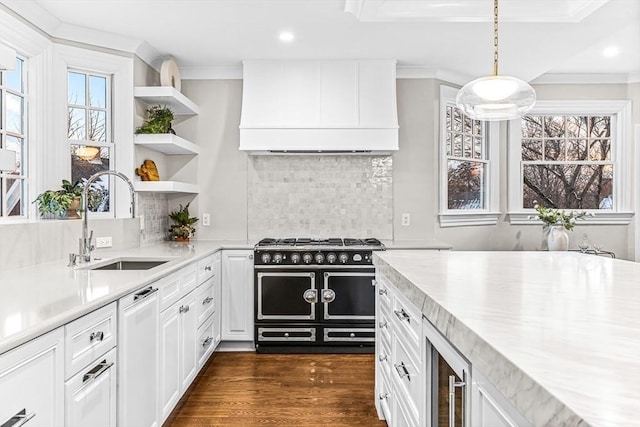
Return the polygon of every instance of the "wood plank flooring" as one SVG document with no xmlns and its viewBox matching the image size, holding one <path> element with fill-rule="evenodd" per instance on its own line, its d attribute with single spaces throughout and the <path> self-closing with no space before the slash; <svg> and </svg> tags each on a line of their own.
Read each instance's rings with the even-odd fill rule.
<svg viewBox="0 0 640 427">
<path fill-rule="evenodd" d="M 246 353 L 215 353 L 194 382 L 190 390 L 176 407 L 164 425 L 172 427 L 239 426 L 330 426 L 334 427 L 361 426 L 386 426 L 386 422 L 378 420 L 374 405 L 374 354 L 260 354 Z"/>
</svg>

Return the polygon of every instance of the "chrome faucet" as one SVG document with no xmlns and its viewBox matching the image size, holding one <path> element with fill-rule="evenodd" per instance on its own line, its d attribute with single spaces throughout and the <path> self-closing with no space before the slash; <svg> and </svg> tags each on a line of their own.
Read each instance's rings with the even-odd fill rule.
<svg viewBox="0 0 640 427">
<path fill-rule="evenodd" d="M 78 261 L 81 263 L 91 261 L 91 251 L 96 248 L 92 245 L 93 235 L 93 229 L 89 234 L 88 229 L 88 194 L 91 184 L 97 180 L 100 176 L 107 175 L 112 175 L 120 178 L 128 184 L 130 190 L 131 202 L 131 212 L 132 218 L 135 218 L 135 191 L 132 183 L 127 176 L 117 171 L 111 170 L 97 172 L 86 181 L 82 194 L 82 204 L 84 211 L 82 233 L 79 243 L 79 252 Z"/>
</svg>

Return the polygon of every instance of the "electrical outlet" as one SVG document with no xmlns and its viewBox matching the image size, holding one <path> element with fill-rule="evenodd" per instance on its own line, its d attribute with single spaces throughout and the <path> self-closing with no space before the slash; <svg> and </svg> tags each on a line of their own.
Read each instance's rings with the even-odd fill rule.
<svg viewBox="0 0 640 427">
<path fill-rule="evenodd" d="M 143 215 L 139 215 L 138 218 L 139 218 L 140 226 L 140 231 L 144 231 L 145 229 L 145 216 Z"/>
<path fill-rule="evenodd" d="M 403 213 L 402 216 L 402 226 L 410 226 L 410 214 L 408 213 Z"/>
<path fill-rule="evenodd" d="M 112 247 L 112 237 L 97 237 L 96 240 L 96 248 L 105 248 Z"/>
<path fill-rule="evenodd" d="M 205 226 L 210 226 L 210 213 L 203 213 L 202 216 L 202 225 Z"/>
</svg>

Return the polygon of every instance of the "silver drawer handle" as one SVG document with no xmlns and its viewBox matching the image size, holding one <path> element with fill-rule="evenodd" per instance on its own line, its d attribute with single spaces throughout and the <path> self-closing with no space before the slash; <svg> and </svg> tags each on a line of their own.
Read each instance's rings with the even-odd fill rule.
<svg viewBox="0 0 640 427">
<path fill-rule="evenodd" d="M 379 295 L 386 295 L 388 294 L 388 290 L 385 288 L 383 288 L 378 291 Z"/>
<path fill-rule="evenodd" d="M 408 377 L 406 378 L 410 381 L 410 375 L 403 361 L 399 364 L 395 364 L 394 366 L 400 378 Z"/>
<path fill-rule="evenodd" d="M 134 295 L 134 301 L 144 299 L 148 297 L 154 293 L 158 291 L 158 288 L 154 288 L 150 286 L 139 292 Z"/>
<path fill-rule="evenodd" d="M 212 267 L 210 266 L 205 266 L 204 269 L 206 271 L 212 271 Z"/>
<path fill-rule="evenodd" d="M 85 374 L 83 376 L 83 383 L 98 377 L 112 366 L 114 363 L 112 362 L 108 364 L 107 363 L 106 359 L 105 359 Z"/>
<path fill-rule="evenodd" d="M 383 393 L 379 394 L 379 400 L 384 400 L 388 399 L 389 395 L 389 394 L 385 392 L 386 393 Z"/>
<path fill-rule="evenodd" d="M 378 358 L 380 362 L 384 362 L 388 360 L 388 356 L 386 355 L 381 355 L 383 354 L 379 355 L 379 358 Z"/>
<path fill-rule="evenodd" d="M 209 346 L 213 340 L 213 338 L 212 337 L 208 337 L 203 341 L 202 346 L 205 347 Z"/>
<path fill-rule="evenodd" d="M 24 425 L 30 420 L 35 417 L 36 413 L 34 412 L 30 414 L 26 414 L 26 408 L 24 408 L 6 421 L 0 425 L 0 427 L 19 427 Z"/>
<path fill-rule="evenodd" d="M 189 306 L 180 306 L 179 311 L 179 313 L 186 313 L 190 310 Z"/>
<path fill-rule="evenodd" d="M 399 310 L 394 310 L 395 315 L 399 318 L 399 320 L 403 321 L 405 320 L 410 323 L 411 321 L 411 317 L 406 313 L 407 312 L 403 309 Z"/>
<path fill-rule="evenodd" d="M 104 333 L 101 331 L 97 331 L 99 332 L 95 332 L 91 333 L 90 337 L 90 341 L 94 341 L 95 340 L 99 341 L 103 341 L 104 337 Z"/>
<path fill-rule="evenodd" d="M 208 304 L 212 301 L 213 301 L 213 297 L 206 297 L 202 302 L 203 305 Z"/>
<path fill-rule="evenodd" d="M 388 326 L 388 321 L 384 321 L 382 322 L 383 321 L 379 322 L 379 328 L 387 328 Z"/>
</svg>

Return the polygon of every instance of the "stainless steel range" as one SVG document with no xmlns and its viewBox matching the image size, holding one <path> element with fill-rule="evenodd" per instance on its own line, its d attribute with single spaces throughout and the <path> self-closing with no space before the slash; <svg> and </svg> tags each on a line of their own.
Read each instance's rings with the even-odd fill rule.
<svg viewBox="0 0 640 427">
<path fill-rule="evenodd" d="M 255 289 L 255 344 L 257 352 L 373 352 L 375 336 L 375 291 L 373 284 L 375 272 L 372 262 L 372 250 L 384 250 L 382 243 L 376 239 L 348 239 L 334 238 L 326 239 L 292 238 L 288 239 L 263 239 L 254 247 Z"/>
</svg>

